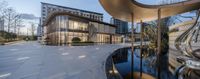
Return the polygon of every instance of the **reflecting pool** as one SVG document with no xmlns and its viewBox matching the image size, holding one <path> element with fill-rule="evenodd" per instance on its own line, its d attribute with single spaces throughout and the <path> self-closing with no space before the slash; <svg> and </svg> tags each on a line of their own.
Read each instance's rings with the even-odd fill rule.
<svg viewBox="0 0 200 79">
<path fill-rule="evenodd" d="M 122 48 L 124 49 L 120 49 L 114 52 L 116 53 L 112 56 L 114 64 L 119 73 L 124 79 L 128 79 L 131 71 L 131 49 L 129 48 Z M 157 73 L 156 56 L 156 52 L 155 54 L 154 50 L 143 49 L 142 60 L 142 73 L 145 74 L 142 76 L 145 76 L 146 73 L 147 74 L 154 77 L 155 78 L 156 78 L 158 71 Z M 161 60 L 161 77 L 163 79 L 174 79 L 173 75 L 172 74 L 168 69 L 168 58 L 167 54 L 163 56 L 162 55 Z M 140 70 L 140 48 L 135 48 L 134 51 L 134 72 L 138 72 L 139 74 Z"/>
</svg>

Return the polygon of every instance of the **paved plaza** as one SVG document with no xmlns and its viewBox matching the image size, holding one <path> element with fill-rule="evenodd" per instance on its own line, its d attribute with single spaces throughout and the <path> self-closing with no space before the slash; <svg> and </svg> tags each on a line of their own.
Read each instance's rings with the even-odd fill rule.
<svg viewBox="0 0 200 79">
<path fill-rule="evenodd" d="M 127 47 L 130 45 L 124 44 L 106 45 L 84 46 L 75 46 L 77 47 L 69 46 L 43 46 L 36 42 L 20 42 L 20 43 L 9 45 L 4 46 L 0 46 L 0 79 L 106 79 L 105 68 L 105 63 L 106 59 L 114 50 L 125 47 Z"/>
<path fill-rule="evenodd" d="M 40 45 L 39 43 L 35 42 L 20 42 L 18 43 L 9 45 L 1 46 L 0 47 L 0 79 L 106 79 L 105 68 L 105 66 L 106 58 L 117 49 L 130 46 L 130 44 L 111 44 L 113 45 L 107 44 L 103 45 L 85 46 L 48 46 Z M 171 58 L 170 63 L 176 63 L 175 59 L 179 53 L 175 52 L 169 54 L 170 60 Z M 200 48 L 199 44 L 195 44 L 195 48 Z M 170 51 L 172 50 L 171 48 Z"/>
</svg>

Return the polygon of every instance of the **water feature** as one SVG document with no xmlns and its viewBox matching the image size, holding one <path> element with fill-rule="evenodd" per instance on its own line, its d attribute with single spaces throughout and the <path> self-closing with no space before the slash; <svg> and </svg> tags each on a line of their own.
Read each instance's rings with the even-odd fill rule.
<svg viewBox="0 0 200 79">
<path fill-rule="evenodd" d="M 114 52 L 116 53 L 111 57 L 113 58 L 113 62 L 120 75 L 125 79 L 128 79 L 129 76 L 131 71 L 131 49 L 129 48 L 122 48 L 124 49 L 120 49 Z M 145 49 L 143 51 L 142 68 L 142 73 L 144 74 L 143 76 L 149 75 L 154 77 L 155 79 L 157 75 L 157 71 L 156 67 L 157 69 L 156 60 L 156 54 L 153 50 L 149 50 Z M 168 58 L 167 54 L 162 57 L 161 58 L 161 73 L 162 79 L 173 79 L 173 76 L 168 69 Z M 140 72 L 140 48 L 135 48 L 134 53 L 134 72 Z M 152 78 L 147 78 L 150 79 Z"/>
</svg>

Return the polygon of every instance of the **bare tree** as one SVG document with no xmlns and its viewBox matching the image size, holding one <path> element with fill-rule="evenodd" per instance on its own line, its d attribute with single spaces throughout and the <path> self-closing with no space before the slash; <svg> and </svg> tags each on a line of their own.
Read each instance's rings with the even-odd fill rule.
<svg viewBox="0 0 200 79">
<path fill-rule="evenodd" d="M 17 29 L 19 31 L 19 29 L 20 29 L 22 25 L 20 24 L 22 24 L 22 20 L 20 16 L 20 14 L 18 14 L 12 7 L 8 7 L 7 8 L 8 4 L 6 1 L 2 1 L 0 0 L 0 21 L 4 22 L 2 23 L 4 24 L 0 24 L 0 28 L 1 28 L 0 30 L 2 30 L 2 37 L 3 37 L 7 40 L 13 39 L 17 37 L 17 34 L 20 32 L 17 33 Z"/>
<path fill-rule="evenodd" d="M 3 24 L 2 23 L 0 27 L 1 29 L 0 30 L 3 31 L 4 31 L 4 17 L 3 13 L 7 6 L 8 5 L 6 1 L 0 1 L 0 20 Z"/>
<path fill-rule="evenodd" d="M 19 16 L 16 15 L 16 11 L 12 8 L 8 8 L 6 9 L 5 9 L 3 13 L 4 13 L 4 18 L 7 23 L 7 32 L 10 32 L 11 28 L 14 23 L 15 19 Z"/>
<path fill-rule="evenodd" d="M 31 29 L 30 29 L 32 37 L 32 40 L 34 40 L 35 33 L 36 29 L 36 27 L 34 23 L 31 23 Z"/>
<path fill-rule="evenodd" d="M 0 1 L 0 18 L 2 18 L 4 10 L 5 9 L 7 8 L 8 4 L 6 1 Z"/>
<path fill-rule="evenodd" d="M 20 15 L 16 15 L 16 18 L 14 20 L 14 33 L 17 34 L 17 29 L 19 25 L 20 27 L 22 20 L 22 18 L 21 20 Z"/>
<path fill-rule="evenodd" d="M 21 18 L 19 21 L 18 19 L 16 26 L 17 24 L 16 28 L 17 30 L 16 34 L 19 35 L 20 35 L 20 29 L 23 27 L 25 27 L 25 25 L 23 25 L 23 22 Z"/>
</svg>

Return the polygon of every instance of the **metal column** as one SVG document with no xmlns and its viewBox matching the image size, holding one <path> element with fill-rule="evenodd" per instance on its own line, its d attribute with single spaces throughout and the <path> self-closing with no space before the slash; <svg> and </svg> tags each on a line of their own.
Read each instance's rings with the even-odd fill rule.
<svg viewBox="0 0 200 79">
<path fill-rule="evenodd" d="M 140 30 L 141 28 L 140 37 L 140 79 L 142 79 L 142 61 L 143 55 L 142 57 L 143 51 L 143 42 L 144 40 L 143 37 L 144 39 L 143 34 L 144 30 L 143 27 L 143 23 L 141 19 L 140 25 L 141 23 L 141 26 Z"/>
<path fill-rule="evenodd" d="M 131 24 L 131 79 L 135 78 L 134 77 L 134 40 L 135 42 L 134 33 L 134 13 L 132 13 L 131 16 L 131 21 L 132 19 Z"/>
<path fill-rule="evenodd" d="M 158 11 L 158 15 L 157 28 L 157 63 L 158 69 L 157 67 L 158 74 L 157 75 L 157 79 L 160 79 L 160 72 L 161 74 L 160 65 L 160 61 L 161 47 L 161 25 L 160 27 L 161 23 L 160 25 L 161 20 L 160 22 L 161 18 L 161 10 L 159 7 Z"/>
</svg>

